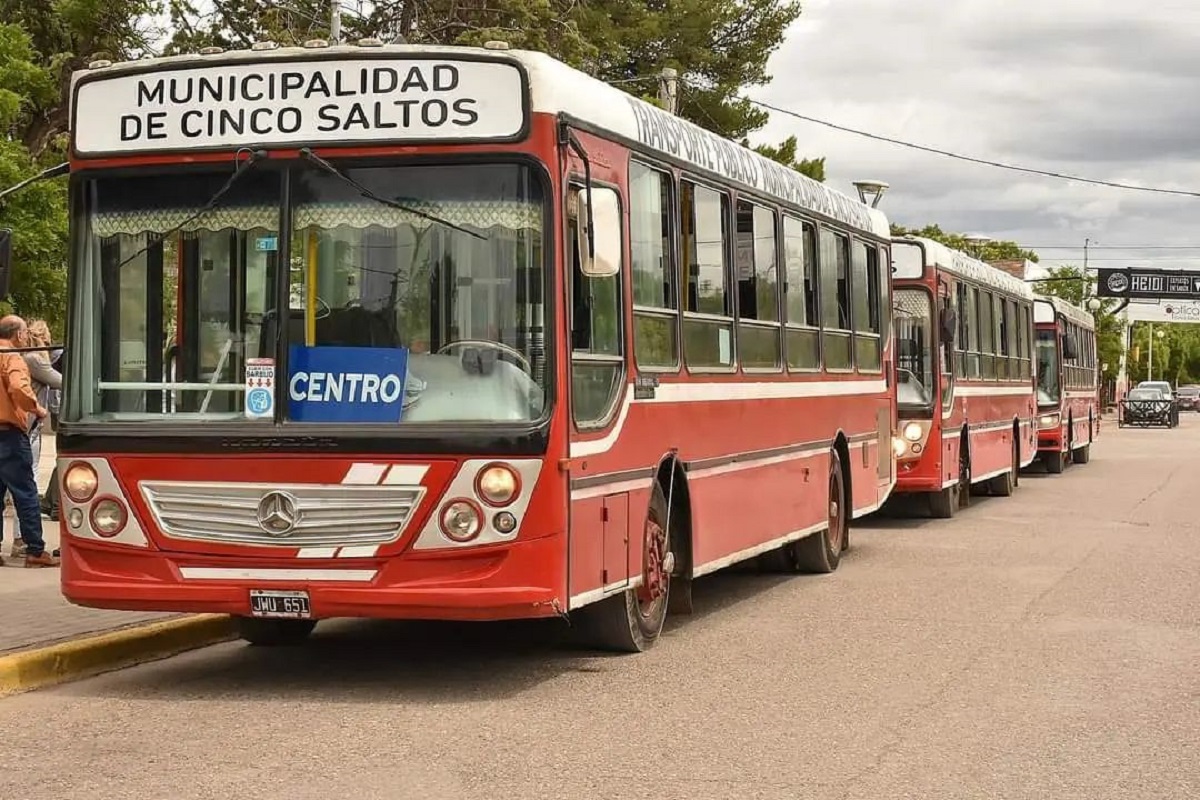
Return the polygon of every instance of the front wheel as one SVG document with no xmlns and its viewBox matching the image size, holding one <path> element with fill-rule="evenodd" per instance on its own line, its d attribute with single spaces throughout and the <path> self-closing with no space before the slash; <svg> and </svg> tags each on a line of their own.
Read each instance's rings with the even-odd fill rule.
<svg viewBox="0 0 1200 800">
<path fill-rule="evenodd" d="M 1072 456 L 1073 462 L 1076 464 L 1087 464 L 1090 460 L 1090 445 L 1086 445 L 1073 451 Z"/>
<path fill-rule="evenodd" d="M 670 548 L 667 501 L 660 485 L 656 482 L 653 490 L 641 541 L 643 566 L 640 585 L 585 608 L 581 613 L 581 632 L 588 643 L 601 649 L 629 653 L 644 652 L 655 644 L 663 628 L 667 615 L 674 558 Z"/>
<path fill-rule="evenodd" d="M 1060 474 L 1064 471 L 1065 465 L 1065 454 L 1059 451 L 1051 453 L 1044 453 L 1042 458 L 1048 472 L 1052 474 Z"/>
<path fill-rule="evenodd" d="M 299 645 L 307 639 L 316 626 L 316 620 L 278 619 L 267 619 L 247 617 L 238 617 L 237 624 L 239 637 L 252 645 L 270 647 Z"/>
</svg>

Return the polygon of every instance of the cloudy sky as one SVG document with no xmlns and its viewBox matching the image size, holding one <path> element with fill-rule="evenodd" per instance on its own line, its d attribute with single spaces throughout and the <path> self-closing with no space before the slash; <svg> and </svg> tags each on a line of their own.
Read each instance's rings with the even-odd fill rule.
<svg viewBox="0 0 1200 800">
<path fill-rule="evenodd" d="M 1193 0 L 1145 0 L 1139 3 L 1111 3 L 1098 0 L 806 0 L 803 14 L 769 64 L 775 81 L 751 94 L 756 99 L 842 125 L 986 159 L 1124 183 L 1200 191 L 1200 3 Z M 796 134 L 802 154 L 827 157 L 828 183 L 853 195 L 852 180 L 872 177 L 892 184 L 880 207 L 896 222 L 912 227 L 936 222 L 947 230 L 1014 240 L 1038 250 L 1043 263 L 1081 263 L 1084 238 L 1091 238 L 1090 266 L 1200 267 L 1200 198 L 1134 192 L 1032 176 L 957 161 L 835 131 L 775 113 L 756 141 L 776 141 Z M 1187 250 L 1112 250 L 1125 245 L 1198 246 Z"/>
</svg>

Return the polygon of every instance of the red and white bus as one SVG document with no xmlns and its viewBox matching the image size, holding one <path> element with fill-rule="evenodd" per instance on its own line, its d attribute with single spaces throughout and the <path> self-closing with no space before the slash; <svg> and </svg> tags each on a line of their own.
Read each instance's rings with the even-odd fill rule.
<svg viewBox="0 0 1200 800">
<path fill-rule="evenodd" d="M 432 48 L 363 41 L 357 46 L 253 49 L 94 66 L 74 79 L 71 166 L 72 226 L 68 382 L 59 447 L 63 486 L 64 596 L 78 604 L 103 608 L 228 613 L 241 619 L 243 637 L 258 643 L 299 642 L 322 617 L 370 617 L 485 620 L 576 615 L 600 645 L 636 652 L 656 641 L 669 605 L 687 611 L 692 578 L 756 556 L 787 570 L 831 572 L 848 544 L 850 520 L 880 506 L 894 483 L 888 222 L 880 212 L 538 53 L 486 48 Z"/>
<path fill-rule="evenodd" d="M 896 494 L 927 494 L 932 515 L 946 518 L 968 504 L 972 488 L 1004 496 L 1012 494 L 1022 468 L 1035 460 L 1037 448 L 1035 425 L 1036 409 L 1032 355 L 1032 292 L 1025 281 L 929 239 L 909 237 L 892 241 L 898 427 Z"/>
<path fill-rule="evenodd" d="M 1090 461 L 1090 446 L 1099 432 L 1100 418 L 1098 374 L 1094 317 L 1090 313 L 1060 298 L 1038 296 L 1034 303 L 1037 361 L 1038 449 L 1041 460 L 1050 473 L 1061 473 L 1068 462 L 1082 464 Z"/>
</svg>

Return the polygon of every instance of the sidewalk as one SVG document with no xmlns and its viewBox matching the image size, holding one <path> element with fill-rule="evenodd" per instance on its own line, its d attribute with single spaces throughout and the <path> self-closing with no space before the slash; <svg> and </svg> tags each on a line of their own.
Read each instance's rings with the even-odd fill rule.
<svg viewBox="0 0 1200 800">
<path fill-rule="evenodd" d="M 92 610 L 73 606 L 62 597 L 59 584 L 60 573 L 59 569 L 25 569 L 22 560 L 8 557 L 15 532 L 15 520 L 6 514 L 4 522 L 3 556 L 7 563 L 0 571 L 0 656 L 49 644 L 179 616 L 170 614 Z M 39 474 L 39 485 L 44 492 L 56 459 L 55 439 L 52 434 L 44 438 Z M 59 523 L 43 518 L 43 531 L 49 550 L 59 546 Z"/>
</svg>

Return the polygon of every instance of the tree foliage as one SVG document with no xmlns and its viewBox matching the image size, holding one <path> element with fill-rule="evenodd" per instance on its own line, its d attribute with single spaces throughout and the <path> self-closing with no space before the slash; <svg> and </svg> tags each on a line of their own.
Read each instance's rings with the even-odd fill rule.
<svg viewBox="0 0 1200 800">
<path fill-rule="evenodd" d="M 490 40 L 506 40 L 511 46 L 545 51 L 588 73 L 654 100 L 660 69 L 671 66 L 679 72 L 679 115 L 730 139 L 741 140 L 767 122 L 767 114 L 742 97 L 745 88 L 767 83 L 766 63 L 801 10 L 797 0 L 679 0 L 630 4 L 627 0 L 396 0 L 371 4 L 365 16 L 344 6 L 340 20 L 343 41 L 369 37 L 395 42 L 400 35 L 413 44 L 478 45 Z M 154 54 L 164 41 L 163 54 L 194 52 L 207 45 L 241 49 L 263 39 L 287 45 L 330 36 L 330 2 L 323 0 L 0 0 L 0 89 L 0 124 L 8 135 L 0 139 L 0 190 L 64 159 L 71 75 L 94 59 L 131 60 Z M 67 212 L 65 180 L 36 184 L 0 200 L 0 225 L 14 228 L 13 304 L 22 314 L 45 316 L 58 331 L 64 312 Z M 794 137 L 775 147 L 758 147 L 763 154 L 820 180 L 824 179 L 824 159 L 799 159 Z"/>
<path fill-rule="evenodd" d="M 1036 252 L 1022 248 L 1014 241 L 989 241 L 977 247 L 968 241 L 967 236 L 963 234 L 945 232 L 936 224 L 927 225 L 921 229 L 909 228 L 892 223 L 891 228 L 892 235 L 896 237 L 912 235 L 934 240 L 952 249 L 972 255 L 986 262 L 1019 259 L 1026 259 L 1036 263 L 1039 259 Z"/>
</svg>

